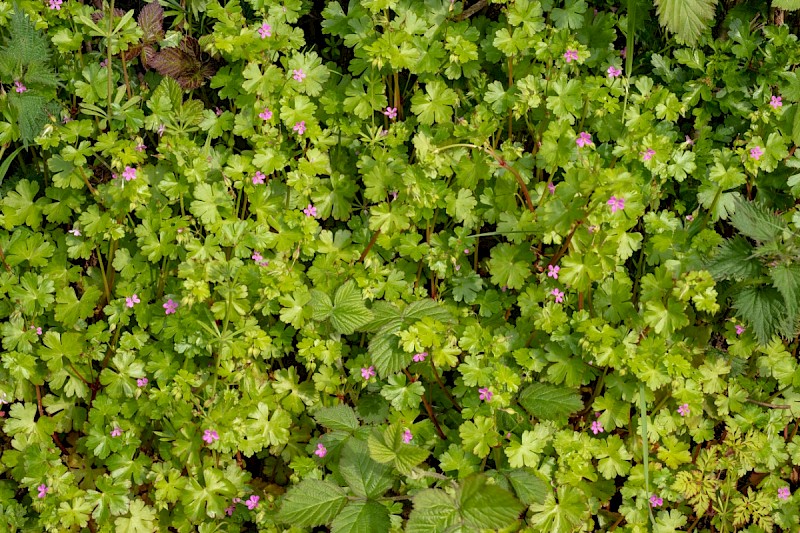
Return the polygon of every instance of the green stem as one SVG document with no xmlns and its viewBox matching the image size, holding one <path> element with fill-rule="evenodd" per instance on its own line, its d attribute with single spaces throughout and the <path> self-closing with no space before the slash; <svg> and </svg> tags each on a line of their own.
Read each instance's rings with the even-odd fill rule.
<svg viewBox="0 0 800 533">
<path fill-rule="evenodd" d="M 110 0 L 108 16 L 108 31 L 107 54 L 107 109 L 108 129 L 111 130 L 112 106 L 113 95 L 112 92 L 112 73 L 113 69 L 112 64 L 112 50 L 111 41 L 113 33 L 113 22 L 114 0 Z"/>
<path fill-rule="evenodd" d="M 649 476 L 649 443 L 647 435 L 648 430 L 647 425 L 647 420 L 645 394 L 645 388 L 644 384 L 640 384 L 639 398 L 640 408 L 640 433 L 642 441 L 642 453 L 646 493 L 648 499 L 650 495 Z M 655 525 L 655 522 L 651 507 L 648 500 L 647 506 L 650 518 L 651 524 Z"/>
</svg>

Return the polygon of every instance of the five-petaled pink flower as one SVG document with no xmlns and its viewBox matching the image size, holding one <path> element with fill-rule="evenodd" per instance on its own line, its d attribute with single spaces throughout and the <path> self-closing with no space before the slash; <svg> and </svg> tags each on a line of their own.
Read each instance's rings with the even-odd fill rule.
<svg viewBox="0 0 800 533">
<path fill-rule="evenodd" d="M 308 206 L 307 207 L 303 209 L 303 213 L 308 217 L 316 217 L 317 215 L 317 211 L 316 207 L 312 204 L 308 204 Z"/>
<path fill-rule="evenodd" d="M 750 157 L 756 160 L 759 160 L 760 158 L 764 153 L 761 147 L 760 146 L 756 146 L 750 150 Z"/>
<path fill-rule="evenodd" d="M 362 377 L 364 380 L 368 380 L 375 376 L 376 372 L 374 366 L 368 366 L 370 367 L 365 367 L 361 368 L 361 373 Z"/>
<path fill-rule="evenodd" d="M 656 153 L 652 148 L 648 148 L 646 151 L 641 153 L 643 162 L 644 161 L 648 161 L 652 159 L 653 155 L 657 154 Z"/>
<path fill-rule="evenodd" d="M 293 131 L 297 133 L 299 134 L 297 135 L 302 135 L 305 133 L 306 129 L 305 121 L 301 121 L 296 123 L 293 127 Z"/>
<path fill-rule="evenodd" d="M 23 93 L 27 91 L 27 88 L 20 81 L 16 81 L 14 82 L 15 90 L 18 93 Z"/>
<path fill-rule="evenodd" d="M 257 171 L 252 178 L 252 183 L 255 185 L 260 184 L 264 184 L 266 176 L 261 172 Z"/>
<path fill-rule="evenodd" d="M 41 336 L 43 331 L 41 327 L 38 327 L 31 324 L 30 329 L 35 330 L 37 335 Z M 2 403 L 1 401 L 0 403 Z"/>
<path fill-rule="evenodd" d="M 678 407 L 677 412 L 683 417 L 688 416 L 690 412 L 690 408 L 687 402 Z"/>
<path fill-rule="evenodd" d="M 402 440 L 405 444 L 409 444 L 412 440 L 413 439 L 413 435 L 411 431 L 409 429 L 405 429 L 405 430 L 402 436 Z"/>
<path fill-rule="evenodd" d="M 745 326 L 738 324 L 735 326 L 735 330 L 737 335 L 741 335 L 746 330 Z"/>
<path fill-rule="evenodd" d="M 257 251 L 253 253 L 251 257 L 254 261 L 259 262 L 263 260 L 263 256 Z"/>
<path fill-rule="evenodd" d="M 552 290 L 550 294 L 554 296 L 555 298 L 556 303 L 563 303 L 564 293 L 557 288 Z"/>
<path fill-rule="evenodd" d="M 487 388 L 481 388 L 478 390 L 479 394 L 479 399 L 485 401 L 491 401 L 493 394 L 494 393 Z"/>
<path fill-rule="evenodd" d="M 782 487 L 778 489 L 778 497 L 783 500 L 786 500 L 790 498 L 791 494 L 790 488 L 788 487 Z"/>
<path fill-rule="evenodd" d="M 129 308 L 133 308 L 135 304 L 140 303 L 140 299 L 136 293 L 135 293 L 130 297 L 126 297 L 126 306 Z"/>
<path fill-rule="evenodd" d="M 608 204 L 611 208 L 611 212 L 614 213 L 619 210 L 623 210 L 625 206 L 625 200 L 621 197 L 612 196 L 607 202 L 607 206 Z"/>
<path fill-rule="evenodd" d="M 225 513 L 229 516 L 233 516 L 232 515 L 235 510 L 235 504 L 232 504 L 225 509 Z"/>
<path fill-rule="evenodd" d="M 327 453 L 327 449 L 326 448 L 322 443 L 317 443 L 317 448 L 314 454 L 321 458 L 325 457 Z"/>
<path fill-rule="evenodd" d="M 422 352 L 415 354 L 413 357 L 413 361 L 416 362 L 421 362 L 425 361 L 426 357 L 428 356 L 428 352 Z"/>
<path fill-rule="evenodd" d="M 556 279 L 558 279 L 558 275 L 560 270 L 560 266 L 556 265 L 548 265 L 548 272 L 547 276 Z"/>
<path fill-rule="evenodd" d="M 604 432 L 604 429 L 601 422 L 598 420 L 596 420 L 592 422 L 591 426 L 591 430 L 596 436 L 596 434 Z"/>
<path fill-rule="evenodd" d="M 147 386 L 148 382 L 149 382 L 148 378 L 144 377 L 142 378 L 138 378 L 137 381 L 137 386 L 141 388 Z"/>
<path fill-rule="evenodd" d="M 44 484 L 42 484 L 37 487 L 38 493 L 38 498 L 43 499 L 47 494 L 50 490 L 51 489 Z"/>
<path fill-rule="evenodd" d="M 293 69 L 293 79 L 298 82 L 302 82 L 306 77 L 306 73 L 301 69 Z"/>
<path fill-rule="evenodd" d="M 63 2 L 63 0 L 49 0 L 49 8 L 52 10 L 60 10 Z"/>
<path fill-rule="evenodd" d="M 650 504 L 652 508 L 656 508 L 662 506 L 663 504 L 663 499 L 654 494 L 649 499 Z"/>
<path fill-rule="evenodd" d="M 261 39 L 264 39 L 272 36 L 272 29 L 270 25 L 268 23 L 264 22 L 258 30 L 259 36 L 260 34 Z"/>
<path fill-rule="evenodd" d="M 203 435 L 202 440 L 209 444 L 213 443 L 215 441 L 219 440 L 219 435 L 215 430 L 211 429 L 206 429 Z"/>
<path fill-rule="evenodd" d="M 389 118 L 391 120 L 395 120 L 397 116 L 397 108 L 391 107 L 387 107 L 383 112 L 383 114 Z"/>
<path fill-rule="evenodd" d="M 564 54 L 563 56 L 566 62 L 569 63 L 574 60 L 577 61 L 578 59 L 578 54 L 577 50 L 572 49 L 568 49 Z"/>
<path fill-rule="evenodd" d="M 121 428 L 117 427 L 114 427 L 110 433 L 111 437 L 117 437 L 121 436 L 123 432 L 122 432 Z"/>
<path fill-rule="evenodd" d="M 264 120 L 269 120 L 273 117 L 273 113 L 267 106 L 259 115 L 259 117 Z"/>
<path fill-rule="evenodd" d="M 578 137 L 576 139 L 576 143 L 578 147 L 591 146 L 593 145 L 593 142 L 591 136 L 588 132 L 583 131 L 579 133 Z"/>
<path fill-rule="evenodd" d="M 167 315 L 174 314 L 176 311 L 178 307 L 178 303 L 171 299 L 167 299 L 169 300 L 161 306 L 165 309 L 165 314 Z"/>
<path fill-rule="evenodd" d="M 122 175 L 125 180 L 129 181 L 133 180 L 137 178 L 137 169 L 129 166 L 126 166 L 124 171 Z"/>
<path fill-rule="evenodd" d="M 621 70 L 613 66 L 610 66 L 607 70 L 607 74 L 609 78 L 613 79 L 620 76 L 623 72 Z"/>
<path fill-rule="evenodd" d="M 556 187 L 552 182 L 548 182 L 547 185 L 547 187 L 550 193 L 553 194 L 555 193 Z"/>
<path fill-rule="evenodd" d="M 256 495 L 251 495 L 249 499 L 245 501 L 245 504 L 249 510 L 252 510 L 256 508 L 260 499 L 260 497 Z"/>
<path fill-rule="evenodd" d="M 782 97 L 780 96 L 775 96 L 773 95 L 769 104 L 772 108 L 777 110 L 778 108 L 782 107 Z"/>
</svg>

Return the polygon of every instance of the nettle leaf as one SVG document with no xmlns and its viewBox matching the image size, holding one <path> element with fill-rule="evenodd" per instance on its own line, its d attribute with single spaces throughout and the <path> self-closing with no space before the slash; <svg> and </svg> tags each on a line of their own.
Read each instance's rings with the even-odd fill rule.
<svg viewBox="0 0 800 533">
<path fill-rule="evenodd" d="M 743 279 L 756 277 L 760 274 L 762 265 L 754 253 L 754 248 L 747 240 L 740 236 L 727 240 L 718 248 L 716 253 L 706 267 L 713 277 L 718 280 L 727 279 Z"/>
<path fill-rule="evenodd" d="M 763 242 L 768 242 L 777 239 L 783 232 L 788 230 L 787 224 L 779 217 L 762 205 L 755 202 L 750 202 L 738 199 L 735 205 L 735 210 L 730 216 L 730 221 L 739 232 L 756 241 Z"/>
<path fill-rule="evenodd" d="M 784 299 L 787 310 L 790 315 L 796 315 L 800 309 L 800 265 L 795 263 L 790 264 L 780 264 L 770 269 L 770 276 L 773 282 L 773 286 L 780 292 Z"/>
<path fill-rule="evenodd" d="M 339 513 L 347 502 L 347 496 L 342 488 L 330 482 L 306 479 L 289 489 L 284 497 L 278 518 L 284 522 L 303 527 L 321 526 L 330 523 Z"/>
<path fill-rule="evenodd" d="M 717 0 L 655 0 L 660 24 L 673 33 L 677 34 L 679 38 L 689 45 L 694 44 L 702 33 L 706 30 L 709 24 L 714 18 Z"/>
<path fill-rule="evenodd" d="M 339 473 L 353 492 L 358 496 L 369 498 L 379 497 L 392 487 L 394 480 L 389 468 L 384 464 L 379 463 L 371 458 L 367 444 L 351 437 L 346 443 L 339 464 Z"/>
<path fill-rule="evenodd" d="M 519 397 L 519 403 L 532 415 L 540 419 L 556 419 L 565 417 L 581 409 L 583 405 L 579 394 L 574 390 L 542 383 L 534 383 L 522 391 Z"/>
<path fill-rule="evenodd" d="M 774 334 L 780 330 L 785 317 L 786 309 L 782 295 L 778 290 L 772 287 L 760 287 L 748 285 L 743 287 L 734 294 L 733 303 L 738 315 L 752 325 L 757 338 L 760 344 L 764 345 L 768 343 Z"/>
</svg>

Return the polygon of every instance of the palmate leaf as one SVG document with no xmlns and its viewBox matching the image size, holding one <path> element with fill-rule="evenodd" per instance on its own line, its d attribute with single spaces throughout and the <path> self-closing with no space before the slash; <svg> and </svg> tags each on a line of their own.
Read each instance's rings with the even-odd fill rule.
<svg viewBox="0 0 800 533">
<path fill-rule="evenodd" d="M 540 419 L 554 419 L 564 417 L 584 407 L 580 397 L 574 390 L 542 383 L 535 383 L 523 390 L 519 397 L 519 403 L 532 415 Z"/>
<path fill-rule="evenodd" d="M 655 0 L 660 24 L 676 35 L 687 44 L 693 45 L 714 17 L 716 4 L 716 0 Z"/>
<path fill-rule="evenodd" d="M 403 474 L 408 475 L 412 469 L 428 457 L 429 451 L 414 445 L 402 442 L 402 433 L 399 426 L 391 426 L 381 433 L 377 429 L 369 436 L 368 445 L 370 456 L 376 461 L 383 464 L 390 464 Z"/>
</svg>

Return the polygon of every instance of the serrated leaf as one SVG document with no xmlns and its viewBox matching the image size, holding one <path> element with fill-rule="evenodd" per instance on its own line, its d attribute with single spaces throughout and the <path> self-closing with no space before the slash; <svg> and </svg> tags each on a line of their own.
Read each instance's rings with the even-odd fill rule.
<svg viewBox="0 0 800 533">
<path fill-rule="evenodd" d="M 551 490 L 547 483 L 535 474 L 525 469 L 515 469 L 504 473 L 514 490 L 517 496 L 524 504 L 529 505 L 536 503 L 544 503 L 548 494 Z"/>
<path fill-rule="evenodd" d="M 779 331 L 781 324 L 784 319 L 786 310 L 781 294 L 777 289 L 770 287 L 745 286 L 735 293 L 733 303 L 738 312 L 737 314 L 751 324 L 758 340 L 762 345 L 766 345 L 775 333 Z"/>
<path fill-rule="evenodd" d="M 413 499 L 414 506 L 406 526 L 406 533 L 440 533 L 448 530 L 459 521 L 457 502 L 449 495 L 440 489 L 427 489 L 416 494 Z"/>
<path fill-rule="evenodd" d="M 327 407 L 320 409 L 314 413 L 314 419 L 321 425 L 331 430 L 338 430 L 350 432 L 357 430 L 359 426 L 359 422 L 352 407 L 342 404 L 331 407 Z"/>
<path fill-rule="evenodd" d="M 478 474 L 474 474 L 466 479 L 459 492 L 460 511 L 465 523 L 476 531 L 488 529 L 503 529 L 508 527 L 514 522 L 525 507 L 509 492 L 497 485 L 489 483 L 488 477 Z"/>
<path fill-rule="evenodd" d="M 792 315 L 796 314 L 800 305 L 800 265 L 794 264 L 782 264 L 770 269 L 770 276 L 773 281 L 773 286 L 780 292 L 784 299 L 788 313 Z"/>
<path fill-rule="evenodd" d="M 747 240 L 740 236 L 736 236 L 720 245 L 716 253 L 706 267 L 713 277 L 718 280 L 727 279 L 742 279 L 756 277 L 761 273 L 761 264 L 753 254 L 754 248 Z"/>
<path fill-rule="evenodd" d="M 141 10 L 137 20 L 143 32 L 142 41 L 146 43 L 155 43 L 160 41 L 164 37 L 163 22 L 163 9 L 157 1 L 146 5 Z"/>
<path fill-rule="evenodd" d="M 339 513 L 347 501 L 347 496 L 342 488 L 328 481 L 312 480 L 308 479 L 302 481 L 297 485 L 289 490 L 284 497 L 282 506 L 278 516 L 283 522 L 302 527 L 320 526 L 330 523 Z"/>
<path fill-rule="evenodd" d="M 391 426 L 382 432 L 376 430 L 368 437 L 368 446 L 371 458 L 380 463 L 390 464 L 403 474 L 408 475 L 412 469 L 426 459 L 430 453 L 426 450 L 414 445 L 402 442 L 402 435 L 399 426 Z"/>
<path fill-rule="evenodd" d="M 772 7 L 774 8 L 783 9 L 787 10 L 792 11 L 800 9 L 800 0 L 772 0 Z"/>
<path fill-rule="evenodd" d="M 660 24 L 676 35 L 686 43 L 690 45 L 694 44 L 713 19 L 715 14 L 716 0 L 655 0 Z"/>
<path fill-rule="evenodd" d="M 387 508 L 379 503 L 371 500 L 349 503 L 334 520 L 331 526 L 331 533 L 388 533 L 390 529 L 389 513 Z"/>
<path fill-rule="evenodd" d="M 379 497 L 392 487 L 393 481 L 389 468 L 383 464 L 377 462 L 370 457 L 367 444 L 357 439 L 349 439 L 344 448 L 339 465 L 339 472 L 347 484 L 357 496 L 372 498 Z"/>
<path fill-rule="evenodd" d="M 519 403 L 532 415 L 540 419 L 555 419 L 564 417 L 582 408 L 583 404 L 578 394 L 571 389 L 536 382 L 524 390 L 519 397 Z"/>
<path fill-rule="evenodd" d="M 330 315 L 330 321 L 333 326 L 339 333 L 346 334 L 351 334 L 361 327 L 369 323 L 372 319 L 372 314 L 366 307 L 361 292 L 353 281 L 350 280 L 338 288 L 334 296 L 333 303 L 333 308 Z"/>
<path fill-rule="evenodd" d="M 730 217 L 730 222 L 744 235 L 756 241 L 762 242 L 766 242 L 774 240 L 780 236 L 787 228 L 786 223 L 779 217 L 760 204 L 737 199 L 735 206 L 735 210 Z"/>
</svg>

